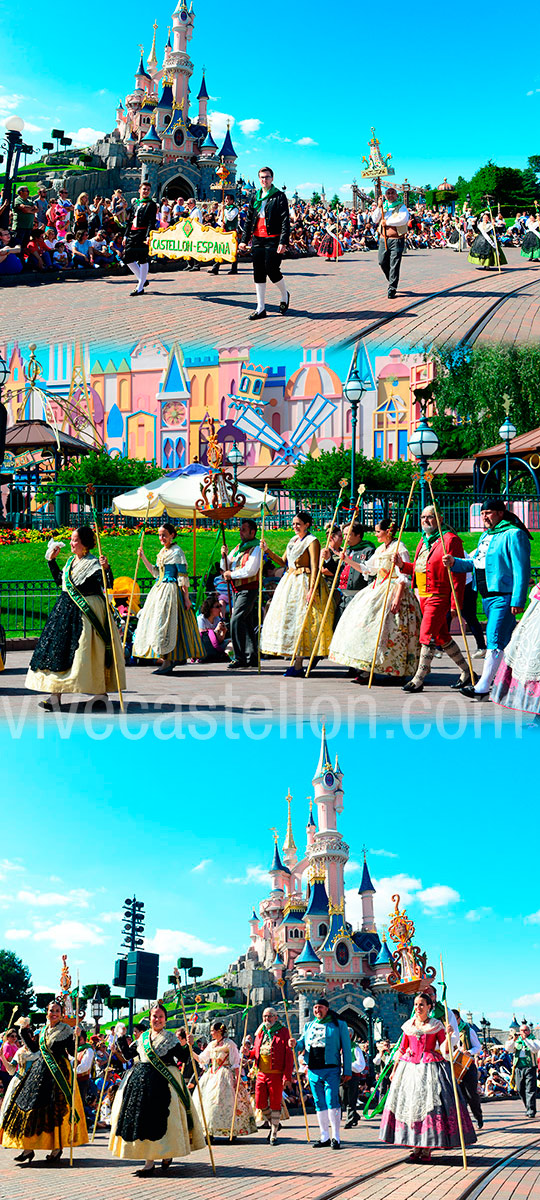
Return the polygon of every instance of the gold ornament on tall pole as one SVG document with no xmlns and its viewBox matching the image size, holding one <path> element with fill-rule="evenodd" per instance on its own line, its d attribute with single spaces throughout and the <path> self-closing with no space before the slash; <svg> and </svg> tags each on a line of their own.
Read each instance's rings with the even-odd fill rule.
<svg viewBox="0 0 540 1200">
<path fill-rule="evenodd" d="M 71 1101 L 70 1138 L 70 1167 L 74 1167 L 73 1151 L 76 1111 L 77 1071 L 78 1040 L 79 1034 L 79 973 L 77 973 L 77 988 L 75 1012 L 75 1023 L 74 1046 L 72 1090 Z"/>
<path fill-rule="evenodd" d="M 369 143 L 369 156 L 367 160 L 364 155 L 362 161 L 367 165 L 361 172 L 361 177 L 375 180 L 375 198 L 381 209 L 381 228 L 383 233 L 385 248 L 387 248 L 387 234 L 383 203 L 381 179 L 395 175 L 395 169 L 389 166 L 389 162 L 392 156 L 389 154 L 384 157 L 381 153 L 379 140 L 375 137 L 375 127 L 371 128 L 372 137 Z"/>
</svg>

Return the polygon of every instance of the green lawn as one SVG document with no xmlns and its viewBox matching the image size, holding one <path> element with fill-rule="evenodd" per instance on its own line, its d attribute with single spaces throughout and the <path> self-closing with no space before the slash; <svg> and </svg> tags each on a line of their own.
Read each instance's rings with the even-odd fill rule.
<svg viewBox="0 0 540 1200">
<path fill-rule="evenodd" d="M 50 573 L 44 557 L 47 541 L 19 545 L 0 546 L 0 580 L 50 580 Z M 102 537 L 103 550 L 110 560 L 115 575 L 133 575 L 139 538 L 133 536 Z M 212 532 L 200 531 L 197 535 L 197 576 L 205 573 L 210 563 L 219 557 L 220 539 Z M 270 531 L 267 540 L 272 549 L 283 553 L 290 536 L 290 531 Z M 191 533 L 182 531 L 176 539 L 187 556 L 189 574 L 193 574 L 193 553 Z M 153 563 L 161 545 L 156 534 L 147 534 L 144 545 L 146 555 Z M 540 567 L 540 532 L 532 535 L 532 567 Z M 418 533 L 404 533 L 403 541 L 412 555 L 418 541 Z M 469 550 L 477 545 L 478 534 L 462 534 L 465 549 Z M 232 530 L 227 532 L 227 540 L 229 547 L 237 545 L 238 534 Z M 151 580 L 143 565 L 140 571 L 141 582 Z M 64 562 L 70 548 L 66 540 L 66 549 L 61 553 L 60 563 Z M 321 541 L 325 540 L 325 533 L 316 530 Z"/>
</svg>

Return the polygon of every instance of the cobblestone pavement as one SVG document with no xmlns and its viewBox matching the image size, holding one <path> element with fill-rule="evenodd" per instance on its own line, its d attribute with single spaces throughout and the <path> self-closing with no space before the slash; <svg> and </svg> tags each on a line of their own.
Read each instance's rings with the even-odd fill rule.
<svg viewBox="0 0 540 1200">
<path fill-rule="evenodd" d="M 420 729 L 434 727 L 443 737 L 454 738 L 470 727 L 478 738 L 484 731 L 523 739 L 523 743 L 534 742 L 535 732 L 529 729 L 530 719 L 488 702 L 480 703 L 468 700 L 449 686 L 457 679 L 456 669 L 447 658 L 437 659 L 423 694 L 405 695 L 399 685 L 375 685 L 372 689 L 352 684 L 345 669 L 323 661 L 308 680 L 284 679 L 285 660 L 263 659 L 261 676 L 252 670 L 230 672 L 224 664 L 178 667 L 172 677 L 155 676 L 150 664 L 127 668 L 126 715 L 121 717 L 117 697 L 111 696 L 110 712 L 91 715 L 82 698 L 66 697 L 61 716 L 43 712 L 38 705 L 39 695 L 26 690 L 24 682 L 31 651 L 8 651 L 6 670 L 0 674 L 0 721 L 7 721 L 17 737 L 27 721 L 38 721 L 43 728 L 57 723 L 64 732 L 83 723 L 97 729 L 104 724 L 134 731 L 142 725 L 153 727 L 163 739 L 191 733 L 202 741 L 209 740 L 216 727 L 224 723 L 232 732 L 239 728 L 252 737 L 263 737 L 277 724 L 290 730 L 291 722 L 300 733 L 308 725 L 318 730 L 323 719 L 352 737 L 359 722 L 366 724 L 369 736 L 393 740 L 397 725 L 411 738 Z"/>
<path fill-rule="evenodd" d="M 2 342 L 22 344 L 83 340 L 95 347 L 115 345 L 127 349 L 140 339 L 159 337 L 180 341 L 183 346 L 209 347 L 254 344 L 258 347 L 319 344 L 334 345 L 371 333 L 378 346 L 421 345 L 473 336 L 502 339 L 517 343 L 540 339 L 540 269 L 524 261 L 516 250 L 509 253 L 509 264 L 502 272 L 474 270 L 465 256 L 446 251 L 413 251 L 403 258 L 400 293 L 395 300 L 387 300 L 386 285 L 374 254 L 350 253 L 335 264 L 316 258 L 287 261 L 284 268 L 291 293 L 291 308 L 286 317 L 279 316 L 277 291 L 268 285 L 268 319 L 251 325 L 247 319 L 255 306 L 250 264 L 242 265 L 238 275 L 159 271 L 152 273 L 150 287 L 142 299 L 130 298 L 134 278 L 125 276 L 11 287 L 0 290 L 0 325 Z M 517 288 L 524 289 L 514 296 L 509 295 Z"/>
<path fill-rule="evenodd" d="M 0 1151 L 0 1200 L 114 1200 L 175 1200 L 176 1196 L 184 1200 L 329 1200 L 343 1196 L 348 1200 L 463 1200 L 466 1194 L 496 1200 L 539 1200 L 540 1134 L 537 1122 L 526 1121 L 520 1102 L 503 1101 L 484 1105 L 485 1123 L 477 1144 L 468 1151 L 468 1169 L 464 1173 L 460 1151 L 437 1153 L 431 1165 L 416 1166 L 407 1162 L 407 1151 L 378 1144 L 378 1122 L 362 1122 L 356 1129 L 344 1132 L 341 1153 L 315 1149 L 306 1143 L 304 1123 L 297 1116 L 284 1126 L 279 1144 L 271 1148 L 262 1134 L 230 1144 L 219 1140 L 214 1147 L 217 1176 L 213 1178 L 206 1149 L 176 1163 L 166 1176 L 159 1169 L 150 1180 L 133 1177 L 134 1163 L 114 1159 L 108 1154 L 106 1133 L 98 1134 L 95 1144 L 76 1151 L 74 1169 L 70 1169 L 68 1151 L 60 1168 L 49 1169 L 41 1152 L 30 1167 L 17 1167 L 12 1151 Z M 310 1114 L 311 1134 L 316 1137 L 314 1114 Z"/>
</svg>

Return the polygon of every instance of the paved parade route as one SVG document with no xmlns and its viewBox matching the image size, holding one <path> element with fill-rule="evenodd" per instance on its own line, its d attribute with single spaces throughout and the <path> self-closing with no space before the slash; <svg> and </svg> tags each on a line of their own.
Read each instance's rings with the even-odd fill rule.
<svg viewBox="0 0 540 1200">
<path fill-rule="evenodd" d="M 337 345 L 360 336 L 369 336 L 377 346 L 429 345 L 441 341 L 494 337 L 517 343 L 540 339 L 540 267 L 521 258 L 518 250 L 509 251 L 509 265 L 502 272 L 477 270 L 467 263 L 467 256 L 447 251 L 409 251 L 403 261 L 399 294 L 394 301 L 386 298 L 386 284 L 373 253 L 349 253 L 336 264 L 314 257 L 286 261 L 284 269 L 291 292 L 291 310 L 284 318 L 277 313 L 278 293 L 268 285 L 268 319 L 250 324 L 248 319 L 255 306 L 250 263 L 241 264 L 238 275 L 180 272 L 152 272 L 149 288 L 143 299 L 130 298 L 133 277 L 115 276 L 12 287 L 0 290 L 0 314 L 3 341 L 22 345 L 79 340 L 98 346 L 130 347 L 141 338 L 158 337 L 200 347 L 254 345 L 258 347 L 318 344 Z"/>
<path fill-rule="evenodd" d="M 98 729 L 104 723 L 133 731 L 143 723 L 164 739 L 192 734 L 204 743 L 223 722 L 230 728 L 232 738 L 237 739 L 239 729 L 256 740 L 278 722 L 284 729 L 289 722 L 295 722 L 298 734 L 308 725 L 318 732 L 323 719 L 352 737 L 359 721 L 367 723 L 370 736 L 392 740 L 394 730 L 387 725 L 398 723 L 406 734 L 418 740 L 418 728 L 434 726 L 445 737 L 453 738 L 471 727 L 478 738 L 484 730 L 507 731 L 520 738 L 535 738 L 535 731 L 529 729 L 530 718 L 488 702 L 471 702 L 449 686 L 457 679 L 456 669 L 447 658 L 434 660 L 434 669 L 421 695 L 406 695 L 399 685 L 358 686 L 350 682 L 345 669 L 324 661 L 308 680 L 284 679 L 285 660 L 263 660 L 261 676 L 252 670 L 230 672 L 224 664 L 178 667 L 172 677 L 155 676 L 150 664 L 127 667 L 126 718 L 121 718 L 117 696 L 111 696 L 110 711 L 90 715 L 83 698 L 65 697 L 61 716 L 44 712 L 38 707 L 39 694 L 28 691 L 24 685 L 31 650 L 11 651 L 8 644 L 7 667 L 0 676 L 0 721 L 8 721 L 15 736 L 20 736 L 26 722 L 37 719 L 43 728 L 57 723 L 65 732 L 79 724 Z M 483 660 L 475 660 L 479 674 Z"/>
<path fill-rule="evenodd" d="M 0 1200 L 113 1200 L 174 1200 L 303 1200 L 401 1200 L 463 1200 L 481 1195 L 487 1200 L 537 1200 L 540 1195 L 540 1129 L 536 1121 L 526 1121 L 520 1102 L 503 1101 L 484 1105 L 484 1126 L 476 1146 L 469 1149 L 467 1173 L 463 1172 L 460 1152 L 437 1153 L 431 1164 L 418 1166 L 407 1162 L 408 1151 L 378 1143 L 378 1119 L 344 1132 L 341 1153 L 317 1150 L 306 1144 L 304 1122 L 297 1116 L 284 1126 L 278 1145 L 270 1148 L 262 1134 L 230 1143 L 218 1139 L 214 1147 L 217 1175 L 213 1178 L 206 1149 L 176 1163 L 167 1176 L 157 1170 L 151 1179 L 135 1179 L 132 1171 L 139 1164 L 113 1159 L 107 1151 L 107 1133 L 98 1134 L 95 1144 L 76 1151 L 76 1166 L 70 1170 L 67 1151 L 60 1169 L 47 1168 L 40 1153 L 31 1167 L 19 1167 L 13 1163 L 13 1151 L 0 1151 Z M 315 1122 L 310 1114 L 313 1138 Z"/>
</svg>

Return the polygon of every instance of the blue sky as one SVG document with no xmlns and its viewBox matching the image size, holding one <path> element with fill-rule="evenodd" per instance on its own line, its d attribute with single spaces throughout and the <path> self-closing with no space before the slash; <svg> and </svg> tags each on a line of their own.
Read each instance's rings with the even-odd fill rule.
<svg viewBox="0 0 540 1200">
<path fill-rule="evenodd" d="M 373 124 L 385 153 L 392 153 L 399 183 L 405 174 L 414 185 L 439 184 L 445 175 L 453 182 L 460 172 L 466 177 L 490 158 L 507 166 L 524 166 L 528 155 L 537 150 L 534 135 L 540 111 L 540 68 L 537 55 L 523 48 L 521 39 L 511 36 L 505 43 L 498 76 L 500 92 L 493 93 L 493 79 L 475 55 L 473 26 L 459 28 L 459 18 L 429 10 L 406 19 L 399 33 L 399 54 L 385 63 L 376 22 L 349 0 L 334 9 L 318 0 L 291 5 L 279 0 L 273 7 L 269 38 L 267 11 L 259 7 L 230 14 L 205 0 L 197 0 L 195 30 L 188 49 L 195 66 L 191 95 L 196 97 L 204 63 L 216 138 L 224 132 L 226 116 L 233 118 L 232 134 L 243 176 L 252 177 L 265 161 L 275 168 L 276 182 L 309 194 L 324 183 L 328 195 L 336 191 L 348 199 L 347 186 L 358 175 Z M 0 90 L 0 120 L 17 111 L 29 125 L 26 136 L 38 146 L 56 125 L 86 144 L 92 130 L 111 131 L 117 100 L 131 90 L 141 42 L 148 56 L 154 18 L 158 23 L 158 57 L 160 61 L 174 4 L 158 0 L 153 8 L 133 0 L 128 10 L 97 0 L 86 15 L 85 54 L 76 51 L 76 20 L 55 17 L 45 33 L 41 22 L 14 21 L 9 5 L 0 14 L 3 72 Z M 489 9 L 489 26 L 498 32 L 508 21 L 508 10 L 497 0 Z M 270 50 L 273 29 L 276 47 Z"/>
<path fill-rule="evenodd" d="M 292 789 L 295 842 L 303 850 L 311 782 L 318 758 L 320 737 L 312 725 L 269 730 L 257 741 L 238 730 L 217 729 L 210 740 L 196 739 L 184 723 L 173 740 L 160 740 L 148 729 L 142 738 L 129 740 L 113 731 L 97 742 L 81 729 L 62 739 L 53 727 L 41 732 L 27 724 L 21 738 L 1 728 L 2 793 L 7 800 L 0 879 L 0 945 L 14 950 L 29 964 L 37 990 L 56 988 L 62 952 L 67 952 L 74 976 L 79 969 L 82 982 L 109 981 L 120 940 L 121 904 L 134 891 L 146 904 L 148 948 L 160 951 L 162 987 L 178 955 L 189 955 L 211 976 L 219 973 L 248 947 L 250 909 L 266 895 L 274 825 L 285 837 L 287 789 Z M 449 723 L 440 732 L 418 729 L 408 738 L 397 728 L 378 727 L 376 738 L 360 723 L 351 738 L 328 725 L 330 753 L 338 753 L 344 775 L 345 807 L 339 824 L 351 851 L 346 913 L 354 925 L 359 917 L 358 889 L 364 843 L 377 890 L 375 911 L 381 924 L 387 920 L 393 892 L 399 891 L 416 923 L 416 938 L 436 967 L 443 952 L 451 1002 L 506 1026 L 514 1010 L 540 1020 L 537 964 L 540 941 L 540 913 L 533 858 L 526 870 L 516 842 L 521 827 L 529 846 L 531 806 L 530 780 L 538 751 L 534 735 L 517 740 L 507 728 L 498 739 L 490 732 L 460 736 Z"/>
</svg>

